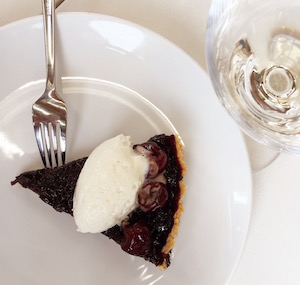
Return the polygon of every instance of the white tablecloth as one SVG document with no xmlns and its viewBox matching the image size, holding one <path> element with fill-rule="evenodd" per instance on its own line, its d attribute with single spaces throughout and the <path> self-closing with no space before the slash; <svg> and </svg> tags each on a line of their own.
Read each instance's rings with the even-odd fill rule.
<svg viewBox="0 0 300 285">
<path fill-rule="evenodd" d="M 278 158 L 267 167 L 261 170 L 261 166 L 272 159 L 276 153 L 263 146 L 259 145 L 246 136 L 245 137 L 253 170 L 253 206 L 249 231 L 244 251 L 229 284 L 234 285 L 296 284 L 300 284 L 300 176 L 298 172 L 300 168 L 300 158 L 289 155 L 280 154 Z M 62 0 L 56 1 L 59 6 L 57 11 L 82 11 L 106 14 L 119 17 L 136 23 L 146 27 L 164 36 L 176 44 L 192 57 L 205 69 L 205 46 L 204 42 L 206 23 L 209 8 L 210 0 L 123 0 Z M 12 0 L 1 0 L 0 19 L 0 26 L 13 21 L 42 13 L 40 0 L 28 0 L 24 1 Z"/>
</svg>

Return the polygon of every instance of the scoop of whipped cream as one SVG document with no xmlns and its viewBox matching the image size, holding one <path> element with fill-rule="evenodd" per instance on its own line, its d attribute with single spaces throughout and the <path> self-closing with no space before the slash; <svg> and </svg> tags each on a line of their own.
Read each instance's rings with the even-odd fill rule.
<svg viewBox="0 0 300 285">
<path fill-rule="evenodd" d="M 148 169 L 148 163 L 147 158 L 137 153 L 133 150 L 133 145 L 130 136 L 125 136 L 121 134 L 104 142 L 93 151 L 87 159 L 78 179 L 74 195 L 73 204 L 73 213 L 75 221 L 79 231 L 85 233 L 96 233 L 104 231 L 117 224 L 120 225 L 121 221 L 125 219 L 127 215 L 137 207 L 137 192 L 144 182 Z"/>
</svg>

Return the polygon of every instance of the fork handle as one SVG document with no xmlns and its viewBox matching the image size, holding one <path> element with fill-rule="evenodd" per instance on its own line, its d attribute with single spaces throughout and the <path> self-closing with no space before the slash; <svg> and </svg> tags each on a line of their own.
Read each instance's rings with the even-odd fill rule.
<svg viewBox="0 0 300 285">
<path fill-rule="evenodd" d="M 55 42 L 54 38 L 55 6 L 55 0 L 42 0 L 43 19 L 44 23 L 45 50 L 45 55 L 47 70 L 46 89 L 50 90 L 55 88 L 55 47 L 54 42 Z"/>
</svg>

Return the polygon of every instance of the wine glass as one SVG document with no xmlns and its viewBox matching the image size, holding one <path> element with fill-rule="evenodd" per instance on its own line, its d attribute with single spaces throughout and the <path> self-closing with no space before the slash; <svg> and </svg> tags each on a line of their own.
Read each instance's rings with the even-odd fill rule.
<svg viewBox="0 0 300 285">
<path fill-rule="evenodd" d="M 296 154 L 300 154 L 300 23 L 300 0 L 289 0 L 285 1 L 279 0 L 212 0 L 207 26 L 206 47 L 207 66 L 215 90 L 223 105 L 238 123 L 244 132 L 257 141 L 280 151 Z"/>
</svg>

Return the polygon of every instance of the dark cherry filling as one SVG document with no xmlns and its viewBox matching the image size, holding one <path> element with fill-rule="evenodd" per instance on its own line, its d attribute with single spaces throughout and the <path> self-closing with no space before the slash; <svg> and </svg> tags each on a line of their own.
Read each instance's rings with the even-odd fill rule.
<svg viewBox="0 0 300 285">
<path fill-rule="evenodd" d="M 28 188 L 35 192 L 46 203 L 52 206 L 56 211 L 60 212 L 64 212 L 68 213 L 72 215 L 73 203 L 73 197 L 76 184 L 81 170 L 87 158 L 83 158 L 71 162 L 66 164 L 62 167 L 52 169 L 46 168 L 38 170 L 26 172 L 16 177 L 16 180 L 11 183 L 13 185 L 19 182 L 24 188 Z"/>
<path fill-rule="evenodd" d="M 165 260 L 168 267 L 170 263 L 170 253 L 166 254 L 162 253 L 162 249 L 173 226 L 174 222 L 173 217 L 178 207 L 178 202 L 180 198 L 180 193 L 179 182 L 182 178 L 182 171 L 180 163 L 177 158 L 176 142 L 174 135 L 168 136 L 162 134 L 151 138 L 148 142 L 143 144 L 134 146 L 135 150 L 148 157 L 149 161 L 154 160 L 158 166 L 150 169 L 148 178 L 154 177 L 163 171 L 166 179 L 166 185 L 163 185 L 159 182 L 151 182 L 140 189 L 138 196 L 140 201 L 140 206 L 134 211 L 122 226 L 117 225 L 102 233 L 121 245 L 122 249 L 130 254 L 141 256 L 145 259 L 157 265 L 162 265 Z M 52 206 L 56 211 L 68 213 L 72 215 L 73 201 L 73 196 L 77 180 L 81 170 L 87 158 L 83 158 L 54 169 L 43 169 L 34 171 L 26 172 L 18 176 L 11 184 L 19 183 L 25 188 L 29 188 L 40 196 L 43 201 Z"/>
</svg>

